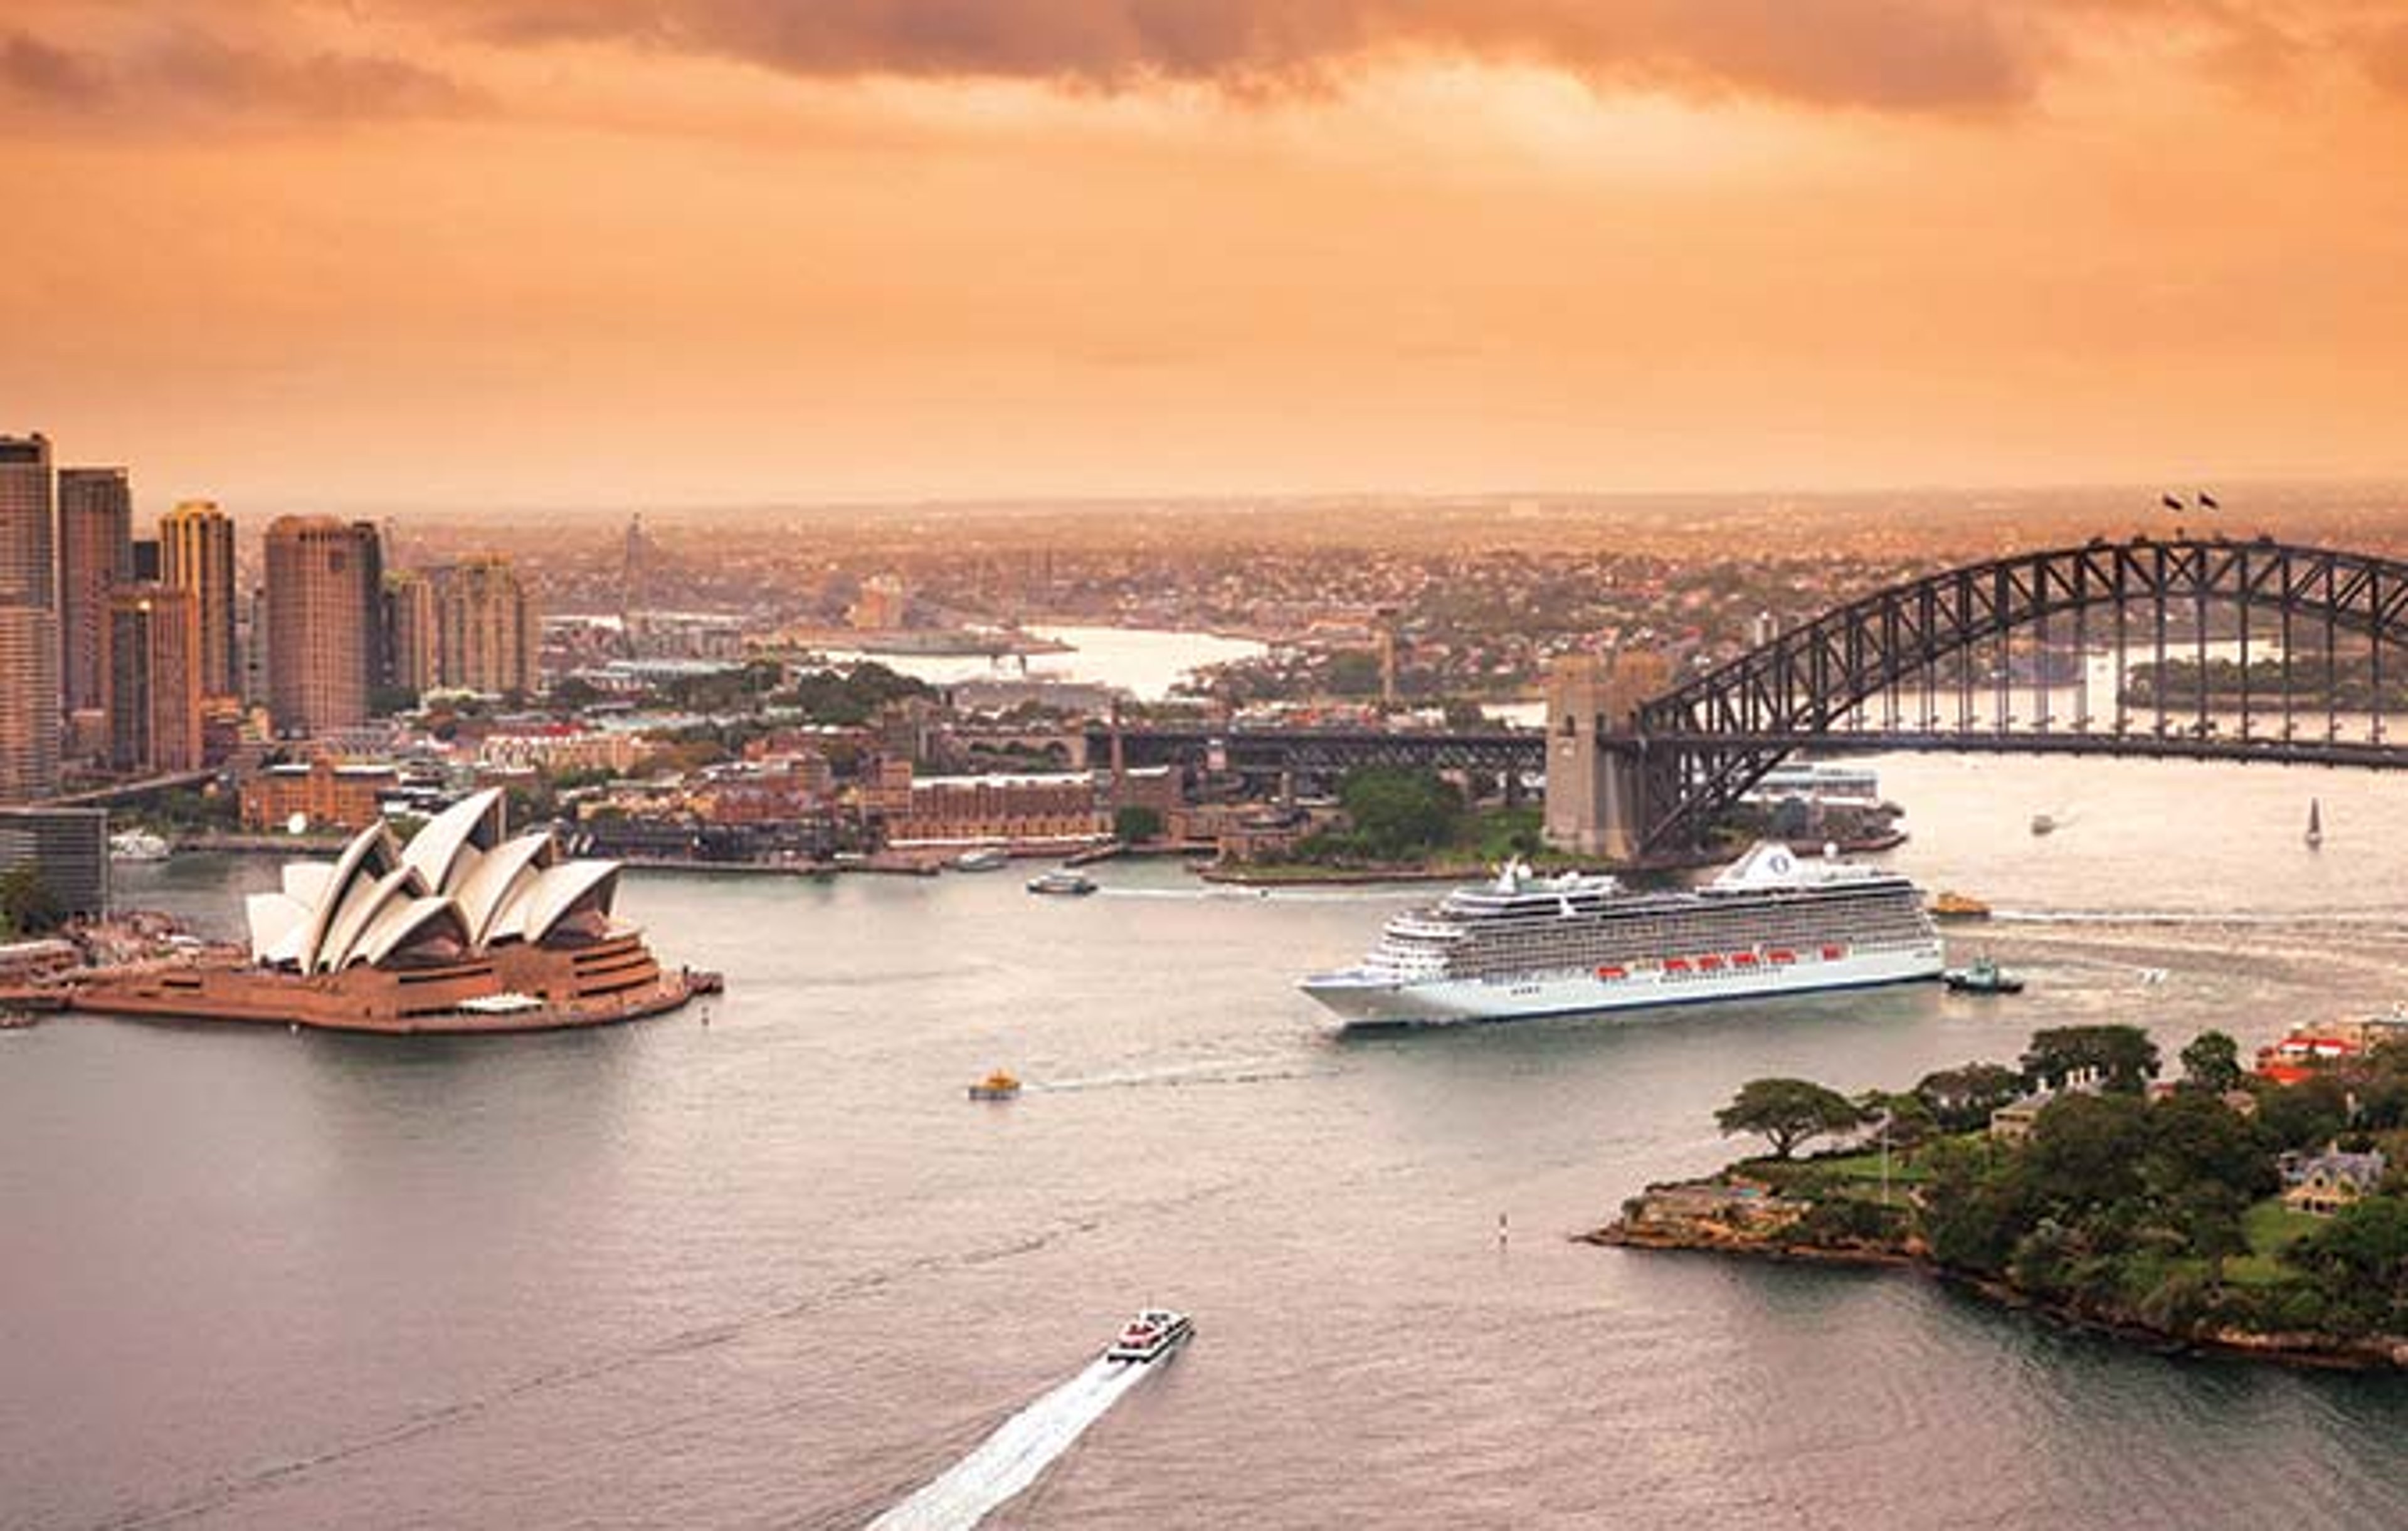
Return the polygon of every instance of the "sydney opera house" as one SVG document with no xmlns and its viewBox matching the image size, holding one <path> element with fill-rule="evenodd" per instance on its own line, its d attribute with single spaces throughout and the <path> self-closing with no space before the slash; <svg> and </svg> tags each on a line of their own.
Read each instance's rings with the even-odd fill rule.
<svg viewBox="0 0 2408 1531">
<path fill-rule="evenodd" d="M 713 982 L 707 975 L 664 972 L 637 929 L 612 917 L 620 869 L 615 862 L 565 859 L 549 832 L 506 836 L 502 793 L 484 790 L 429 820 L 404 846 L 382 823 L 362 831 L 335 860 L 287 864 L 278 890 L 251 894 L 248 900 L 249 961 L 174 966 L 121 975 L 85 987 L 76 1008 L 107 1013 L 274 1023 L 388 1032 L 508 1031 L 609 1023 L 671 1009 Z"/>
</svg>

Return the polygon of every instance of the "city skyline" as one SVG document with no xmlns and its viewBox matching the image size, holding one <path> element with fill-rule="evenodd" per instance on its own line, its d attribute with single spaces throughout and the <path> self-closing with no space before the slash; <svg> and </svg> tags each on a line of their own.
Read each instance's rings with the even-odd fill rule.
<svg viewBox="0 0 2408 1531">
<path fill-rule="evenodd" d="M 1085 0 L 979 9 L 856 3 L 820 7 L 807 23 L 736 0 L 623 7 L 239 7 L 210 14 L 36 1 L 0 28 L 0 164 L 51 213 L 0 308 L 13 336 L 0 386 L 85 460 L 135 462 L 161 495 L 210 494 L 255 519 L 290 510 L 1237 494 L 1701 491 L 2401 477 L 2389 360 L 2408 336 L 2394 273 L 2408 201 L 2386 168 L 2408 119 L 2408 35 L 2376 5 L 2309 0 L 2264 10 L 2047 0 L 1817 7 L 1373 3 L 1145 7 Z"/>
</svg>

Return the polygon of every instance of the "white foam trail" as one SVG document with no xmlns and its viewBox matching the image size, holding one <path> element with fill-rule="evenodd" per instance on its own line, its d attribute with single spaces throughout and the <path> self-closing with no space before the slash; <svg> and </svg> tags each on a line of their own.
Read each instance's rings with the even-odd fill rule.
<svg viewBox="0 0 2408 1531">
<path fill-rule="evenodd" d="M 1122 1396 L 1150 1373 L 1152 1366 L 1099 1360 L 1012 1416 L 955 1466 L 870 1523 L 867 1531 L 968 1531 L 991 1512 L 1023 1492 Z"/>
</svg>

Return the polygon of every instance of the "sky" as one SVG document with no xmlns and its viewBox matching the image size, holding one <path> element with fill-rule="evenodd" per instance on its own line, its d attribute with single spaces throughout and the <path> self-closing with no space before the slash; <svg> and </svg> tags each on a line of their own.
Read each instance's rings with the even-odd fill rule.
<svg viewBox="0 0 2408 1531">
<path fill-rule="evenodd" d="M 763 504 L 871 498 L 1708 490 L 2393 478 L 2408 464 L 2408 11 L 2392 0 L 14 0 L 0 8 L 0 431 L 48 430 L 64 461 L 128 463 L 145 504 L 206 494 L 241 508 Z"/>
</svg>

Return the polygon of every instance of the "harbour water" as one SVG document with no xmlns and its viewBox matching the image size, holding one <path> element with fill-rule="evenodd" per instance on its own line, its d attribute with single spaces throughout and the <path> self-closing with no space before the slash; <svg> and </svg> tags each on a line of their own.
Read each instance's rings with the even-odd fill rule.
<svg viewBox="0 0 2408 1531">
<path fill-rule="evenodd" d="M 1034 900 L 1011 879 L 634 879 L 622 900 L 666 958 L 725 970 L 730 991 L 709 1011 L 603 1033 L 427 1042 L 63 1020 L 0 1038 L 0 1521 L 14 1528 L 466 1525 L 858 1526 L 900 1505 L 1085 1366 L 1135 1306 L 1160 1301 L 1197 1314 L 1197 1341 L 1093 1419 L 987 1525 L 2150 1526 L 2408 1524 L 2408 1383 L 2160 1356 L 2052 1328 L 1902 1277 L 1731 1265 L 1568 1243 L 1646 1181 L 1728 1158 L 1709 1115 L 1747 1077 L 1795 1073 L 1856 1090 L 1978 1057 L 2010 1060 L 2035 1025 L 2107 1019 L 2148 1024 L 2169 1054 L 2211 1023 L 2254 1044 L 2297 1020 L 2408 999 L 2397 847 L 2408 841 L 2408 782 L 2371 775 L 2187 765 L 1934 758 L 1876 761 L 1914 837 L 1893 859 L 1927 884 L 1981 895 L 2004 918 L 1952 933 L 1961 955 L 1990 950 L 2033 981 L 2020 1001 L 1946 997 L 1937 988 L 1335 1041 L 1292 977 L 1358 954 L 1384 916 L 1427 891 L 1208 889 L 1168 865 L 1105 866 L 1096 898 Z M 126 896 L 225 923 L 266 863 L 193 858 L 120 871 Z M 970 1106 L 963 1085 L 1001 1064 L 1029 1082 L 1010 1105 Z M 2324 848 L 2300 843 L 2309 796 L 2323 800 Z"/>
<path fill-rule="evenodd" d="M 1185 674 L 1201 667 L 1261 655 L 1268 646 L 1255 640 L 1197 633 L 1109 627 L 1039 625 L 1026 629 L 1032 636 L 1066 644 L 1064 651 L 1027 656 L 1025 673 L 1034 679 L 1084 681 L 1120 688 L 1143 700 L 1160 700 Z M 867 658 L 896 671 L 940 686 L 985 678 L 1020 678 L 1025 671 L 1018 658 L 993 660 L 983 655 L 863 654 L 846 651 L 828 651 L 827 658 L 847 661 Z"/>
</svg>

